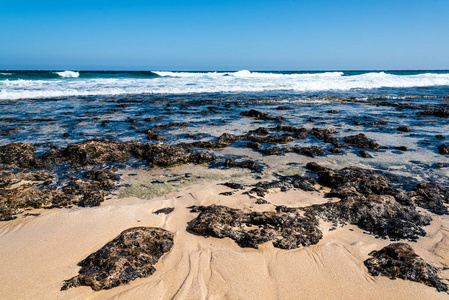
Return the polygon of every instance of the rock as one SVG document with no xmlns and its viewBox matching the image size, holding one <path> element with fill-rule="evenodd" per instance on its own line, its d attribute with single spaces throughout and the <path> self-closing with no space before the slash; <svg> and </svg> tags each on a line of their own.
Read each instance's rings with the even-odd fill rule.
<svg viewBox="0 0 449 300">
<path fill-rule="evenodd" d="M 435 135 L 436 138 L 440 139 L 444 139 L 447 137 L 443 135 Z"/>
<path fill-rule="evenodd" d="M 67 138 L 71 136 L 71 134 L 67 132 L 62 135 L 64 136 L 62 137 Z"/>
<path fill-rule="evenodd" d="M 449 167 L 449 163 L 438 163 L 434 165 L 434 168 L 442 168 Z"/>
<path fill-rule="evenodd" d="M 434 183 L 430 182 L 428 183 L 419 183 L 414 190 L 410 192 L 410 195 L 417 205 L 438 214 L 447 214 L 448 212 L 447 208 L 444 203 L 449 204 L 449 189 Z"/>
<path fill-rule="evenodd" d="M 291 107 L 287 106 L 279 106 L 275 109 L 278 110 L 286 110 L 293 109 Z"/>
<path fill-rule="evenodd" d="M 398 131 L 403 132 L 410 132 L 411 130 L 411 128 L 407 126 L 401 126 L 397 128 Z"/>
<path fill-rule="evenodd" d="M 134 146 L 132 143 L 124 143 L 112 140 L 95 138 L 95 139 L 88 140 L 80 143 L 72 144 L 64 148 L 57 150 L 51 150 L 43 154 L 42 159 L 49 163 L 56 164 L 66 162 L 70 164 L 74 167 L 78 167 L 101 164 L 111 162 L 123 162 L 127 160 L 131 157 L 131 151 Z"/>
<path fill-rule="evenodd" d="M 16 131 L 22 128 L 16 127 L 15 128 L 3 129 L 0 130 L 0 136 L 9 136 L 14 134 L 18 132 Z"/>
<path fill-rule="evenodd" d="M 344 151 L 340 148 L 333 147 L 335 148 L 331 148 L 328 150 L 330 153 L 337 154 L 344 153 Z"/>
<path fill-rule="evenodd" d="M 61 290 L 79 286 L 89 286 L 96 291 L 112 288 L 129 282 L 141 277 L 145 277 L 149 276 L 155 272 L 154 266 L 164 254 L 170 252 L 173 246 L 173 233 L 160 228 L 142 227 L 137 227 L 125 230 L 117 237 L 105 245 L 99 250 L 77 264 L 81 267 L 78 275 L 64 282 Z"/>
<path fill-rule="evenodd" d="M 396 146 L 398 147 L 394 147 L 394 149 L 402 151 L 408 151 L 408 148 L 405 146 Z"/>
<path fill-rule="evenodd" d="M 188 125 L 189 124 L 184 122 L 182 123 L 172 123 L 160 125 L 156 125 L 155 127 L 160 128 L 168 128 L 183 127 L 187 127 Z"/>
<path fill-rule="evenodd" d="M 167 208 L 163 208 L 153 212 L 153 214 L 169 214 L 174 211 L 175 208 L 173 207 L 165 207 Z"/>
<path fill-rule="evenodd" d="M 244 168 L 248 169 L 252 171 L 260 171 L 264 168 L 260 164 L 254 161 L 250 160 L 248 160 L 240 162 L 236 162 L 235 160 L 231 159 L 227 159 L 224 164 L 226 168 L 233 168 L 237 167 L 240 168 Z"/>
<path fill-rule="evenodd" d="M 449 155 L 449 144 L 443 144 L 439 146 L 438 149 L 440 154 L 445 155 Z"/>
<path fill-rule="evenodd" d="M 302 139 L 306 138 L 309 134 L 310 132 L 308 129 L 304 128 L 300 128 L 292 126 L 284 125 L 277 125 L 276 127 L 272 128 L 272 130 L 277 131 L 283 131 L 293 133 L 293 137 L 297 139 Z"/>
<path fill-rule="evenodd" d="M 359 148 L 373 150 L 378 150 L 382 147 L 374 141 L 368 138 L 362 133 L 356 135 L 344 137 L 343 140 L 346 143 Z"/>
<path fill-rule="evenodd" d="M 27 144 L 23 143 L 12 143 L 4 146 L 0 146 L 0 167 L 4 169 L 12 169 L 17 168 L 21 169 L 26 168 L 36 168 L 41 167 L 45 165 L 35 154 L 36 148 L 30 143 Z"/>
<path fill-rule="evenodd" d="M 242 189 L 240 190 L 244 189 L 244 186 L 241 184 L 229 182 L 225 182 L 224 184 L 223 182 L 223 185 L 228 187 L 232 189 Z"/>
<path fill-rule="evenodd" d="M 447 108 L 433 108 L 427 110 L 418 112 L 417 114 L 420 115 L 430 115 L 440 117 L 449 117 L 449 109 Z"/>
<path fill-rule="evenodd" d="M 258 151 L 268 156 L 285 154 L 286 153 L 296 153 L 304 155 L 310 157 L 320 156 L 325 155 L 325 151 L 316 146 L 312 146 L 310 147 L 290 147 L 284 148 L 272 147 L 264 150 L 260 150 Z"/>
<path fill-rule="evenodd" d="M 119 179 L 119 177 L 113 173 L 118 170 L 115 168 L 111 168 L 113 169 L 92 169 L 88 171 L 85 173 L 85 177 L 90 179 L 92 180 L 101 181 L 110 180 L 114 180 L 114 181 Z"/>
<path fill-rule="evenodd" d="M 358 152 L 362 158 L 372 158 L 372 157 L 368 152 L 364 150 L 362 150 L 358 151 Z"/>
<path fill-rule="evenodd" d="M 319 222 L 314 216 L 308 215 L 304 215 L 299 211 L 291 211 L 285 212 L 278 207 L 275 212 L 257 212 L 245 213 L 239 209 L 235 209 L 223 206 L 213 205 L 205 207 L 206 206 L 191 207 L 191 212 L 201 212 L 196 218 L 188 223 L 187 230 L 191 233 L 208 237 L 210 236 L 218 238 L 228 237 L 234 240 L 241 247 L 249 247 L 257 249 L 259 244 L 271 241 L 275 247 L 283 249 L 293 249 L 303 246 L 309 246 L 317 243 L 322 237 L 322 233 L 318 228 Z"/>
<path fill-rule="evenodd" d="M 369 254 L 373 257 L 364 261 L 365 266 L 368 268 L 368 272 L 373 276 L 378 276 L 380 275 L 389 277 L 392 279 L 400 278 L 406 280 L 423 283 L 428 286 L 435 287 L 440 292 L 442 291 L 447 292 L 448 289 L 446 284 L 442 282 L 438 275 L 439 270 L 435 267 L 425 262 L 422 258 L 418 256 L 408 244 L 402 243 L 394 243 L 385 247 L 378 251 L 374 251 Z"/>
<path fill-rule="evenodd" d="M 249 117 L 261 120 L 274 121 L 278 122 L 282 122 L 284 119 L 282 116 L 272 117 L 265 113 L 252 109 L 248 111 L 244 111 L 239 114 L 242 116 Z"/>
<path fill-rule="evenodd" d="M 267 128 L 263 127 L 259 127 L 259 128 L 253 131 L 250 131 L 250 133 L 254 133 L 258 135 L 268 135 L 271 131 Z"/>
<path fill-rule="evenodd" d="M 339 113 L 339 110 L 327 110 L 326 112 L 330 114 L 334 114 Z"/>
<path fill-rule="evenodd" d="M 229 143 L 225 143 L 210 141 L 197 141 L 199 142 L 194 142 L 191 144 L 195 147 L 207 149 L 222 149 L 227 147 L 231 145 Z"/>
</svg>

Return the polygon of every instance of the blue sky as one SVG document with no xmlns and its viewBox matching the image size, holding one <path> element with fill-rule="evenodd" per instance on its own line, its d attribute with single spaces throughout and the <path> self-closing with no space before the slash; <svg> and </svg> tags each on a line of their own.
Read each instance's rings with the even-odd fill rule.
<svg viewBox="0 0 449 300">
<path fill-rule="evenodd" d="M 365 0 L 255 1 L 214 0 L 122 1 L 81 0 L 77 1 L 40 1 L 0 0 L 0 19 L 4 29 L 0 31 L 0 69 L 95 69 L 118 70 L 278 70 L 393 69 L 449 69 L 449 0 Z"/>
</svg>

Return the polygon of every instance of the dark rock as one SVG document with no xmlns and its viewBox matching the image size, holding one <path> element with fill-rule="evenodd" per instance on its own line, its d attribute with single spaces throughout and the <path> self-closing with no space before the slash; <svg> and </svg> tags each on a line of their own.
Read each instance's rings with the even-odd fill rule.
<svg viewBox="0 0 449 300">
<path fill-rule="evenodd" d="M 447 214 L 448 212 L 447 208 L 444 203 L 449 204 L 449 189 L 441 186 L 435 183 L 430 182 L 428 183 L 419 183 L 414 190 L 410 192 L 410 196 L 415 202 L 419 206 L 438 214 Z"/>
<path fill-rule="evenodd" d="M 440 139 L 444 139 L 447 137 L 443 135 L 435 135 L 436 138 Z"/>
<path fill-rule="evenodd" d="M 278 110 L 286 110 L 293 109 L 291 107 L 287 106 L 279 106 L 275 109 Z"/>
<path fill-rule="evenodd" d="M 153 212 L 153 214 L 169 214 L 174 211 L 174 207 L 165 207 L 167 208 L 163 208 Z"/>
<path fill-rule="evenodd" d="M 368 152 L 364 150 L 362 150 L 358 151 L 358 152 L 362 158 L 372 158 L 372 157 Z"/>
<path fill-rule="evenodd" d="M 111 168 L 113 169 L 92 169 L 86 172 L 85 177 L 90 179 L 92 180 L 99 181 L 112 180 L 114 181 L 119 179 L 119 177 L 113 173 L 118 170 L 115 168 Z"/>
<path fill-rule="evenodd" d="M 443 144 L 439 146 L 438 149 L 440 154 L 445 155 L 449 155 L 449 144 Z"/>
<path fill-rule="evenodd" d="M 438 275 L 439 270 L 435 267 L 425 262 L 422 258 L 418 256 L 408 244 L 402 243 L 394 243 L 385 247 L 378 251 L 374 251 L 370 253 L 372 257 L 363 262 L 368 269 L 368 272 L 373 276 L 378 276 L 380 275 L 389 277 L 392 279 L 400 278 L 406 280 L 423 283 L 428 286 L 435 287 L 439 292 L 443 291 L 447 292 L 448 289 L 446 284 L 442 282 Z"/>
<path fill-rule="evenodd" d="M 155 272 L 154 266 L 163 255 L 171 250 L 173 246 L 173 239 L 174 235 L 170 232 L 159 228 L 141 227 L 126 229 L 117 237 L 105 245 L 99 250 L 77 264 L 81 267 L 78 275 L 64 282 L 61 290 L 79 286 L 90 286 L 93 290 L 98 291 L 104 289 L 109 289 L 129 282 L 141 277 L 149 276 Z"/>
<path fill-rule="evenodd" d="M 254 133 L 258 135 L 268 135 L 271 131 L 267 128 L 263 127 L 259 127 L 259 128 L 253 131 L 250 131 L 250 133 Z"/>
<path fill-rule="evenodd" d="M 69 132 L 68 134 L 67 132 L 62 135 L 64 136 L 62 137 L 67 138 L 71 136 Z"/>
<path fill-rule="evenodd" d="M 244 168 L 248 169 L 252 171 L 261 171 L 263 168 L 260 164 L 254 161 L 250 160 L 248 160 L 240 162 L 236 162 L 235 160 L 231 159 L 227 159 L 224 164 L 226 168 L 233 168 L 237 167 L 240 168 Z"/>
<path fill-rule="evenodd" d="M 9 136 L 14 134 L 17 133 L 17 130 L 22 128 L 17 127 L 16 128 L 2 129 L 0 131 L 0 136 Z"/>
<path fill-rule="evenodd" d="M 308 129 L 304 128 L 300 128 L 292 126 L 284 125 L 277 125 L 276 127 L 272 128 L 272 130 L 279 131 L 283 131 L 293 133 L 293 137 L 297 139 L 302 139 L 306 138 L 309 134 L 310 132 Z"/>
<path fill-rule="evenodd" d="M 410 132 L 411 130 L 411 128 L 407 126 L 401 126 L 397 128 L 398 131 L 403 132 Z"/>
<path fill-rule="evenodd" d="M 343 140 L 346 143 L 359 148 L 366 149 L 374 150 L 378 150 L 382 147 L 374 141 L 368 138 L 362 133 L 356 135 L 344 137 Z"/>
<path fill-rule="evenodd" d="M 282 116 L 272 117 L 265 113 L 252 109 L 248 111 L 244 111 L 239 114 L 242 116 L 249 117 L 261 120 L 274 121 L 278 122 L 282 122 L 284 119 Z"/>
<path fill-rule="evenodd" d="M 225 182 L 224 184 L 223 182 L 223 185 L 228 187 L 232 189 L 244 189 L 244 186 L 242 184 L 229 182 Z"/>
<path fill-rule="evenodd" d="M 449 109 L 447 108 L 433 108 L 427 110 L 418 112 L 417 114 L 420 115 L 430 115 L 440 117 L 449 117 Z"/>
<path fill-rule="evenodd" d="M 442 168 L 449 167 L 449 163 L 438 163 L 434 165 L 434 168 Z"/>
<path fill-rule="evenodd" d="M 222 149 L 227 147 L 231 144 L 227 143 L 225 143 L 210 141 L 197 141 L 199 142 L 194 142 L 191 144 L 195 147 L 207 149 Z"/>
<path fill-rule="evenodd" d="M 335 154 L 339 154 L 345 152 L 340 148 L 333 147 L 335 148 L 330 148 L 328 151 L 331 153 Z"/>
<path fill-rule="evenodd" d="M 183 127 L 187 127 L 188 125 L 188 124 L 184 122 L 182 123 L 172 123 L 160 125 L 156 125 L 155 127 L 160 128 L 168 128 Z"/>
<path fill-rule="evenodd" d="M 340 113 L 339 112 L 339 110 L 327 110 L 327 113 L 332 114 Z"/>
<path fill-rule="evenodd" d="M 37 168 L 45 165 L 35 154 L 36 148 L 30 143 L 27 144 L 23 143 L 12 143 L 4 146 L 0 146 L 0 167 L 4 169 L 25 168 Z"/>
<path fill-rule="evenodd" d="M 192 207 L 192 212 L 201 212 L 194 220 L 190 221 L 187 230 L 191 233 L 208 237 L 210 236 L 218 238 L 228 237 L 234 240 L 241 247 L 249 247 L 257 249 L 259 244 L 271 241 L 275 247 L 283 249 L 293 249 L 303 246 L 309 246 L 317 243 L 322 237 L 322 233 L 318 228 L 319 222 L 314 216 L 308 215 L 304 215 L 299 211 L 285 212 L 277 208 L 277 212 L 257 212 L 245 213 L 241 210 L 222 206 L 213 205 L 207 206 Z"/>
<path fill-rule="evenodd" d="M 230 196 L 234 194 L 233 192 L 221 192 L 223 193 L 219 193 L 219 195 L 228 196 Z"/>
<path fill-rule="evenodd" d="M 394 149 L 402 151 L 408 151 L 408 148 L 405 146 L 396 146 L 398 147 L 394 147 Z"/>
</svg>

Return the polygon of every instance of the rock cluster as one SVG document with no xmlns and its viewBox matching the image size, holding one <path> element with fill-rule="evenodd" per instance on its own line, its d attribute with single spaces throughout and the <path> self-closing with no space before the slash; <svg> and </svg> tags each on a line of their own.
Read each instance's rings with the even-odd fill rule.
<svg viewBox="0 0 449 300">
<path fill-rule="evenodd" d="M 83 286 L 89 286 L 96 291 L 104 289 L 109 289 L 129 282 L 141 277 L 149 276 L 155 272 L 154 266 L 163 255 L 171 250 L 173 246 L 173 233 L 160 228 L 142 227 L 137 227 L 125 230 L 117 237 L 102 247 L 101 249 L 90 255 L 85 259 L 78 263 L 81 268 L 78 275 L 64 282 L 61 290 L 65 290 L 72 287 Z"/>
<path fill-rule="evenodd" d="M 191 233 L 207 237 L 210 236 L 218 238 L 228 237 L 236 241 L 239 246 L 244 247 L 258 248 L 258 245 L 266 242 L 271 241 L 275 247 L 286 249 L 293 249 L 303 246 L 309 246 L 318 243 L 322 236 L 322 232 L 318 228 L 318 220 L 312 215 L 306 215 L 301 210 L 291 211 L 284 211 L 281 206 L 277 208 L 276 212 L 257 212 L 245 213 L 241 210 L 217 205 L 191 207 L 191 211 L 200 213 L 197 218 L 189 222 L 187 229 Z"/>
<path fill-rule="evenodd" d="M 418 256 L 408 244 L 402 243 L 393 243 L 378 251 L 374 251 L 369 254 L 373 257 L 368 259 L 364 263 L 371 275 L 376 276 L 380 275 L 389 277 L 392 279 L 398 278 L 423 283 L 429 286 L 434 287 L 439 291 L 446 291 L 447 293 L 448 288 L 446 284 L 442 282 L 438 275 L 439 270 L 435 267 L 425 262 L 422 258 Z"/>
</svg>

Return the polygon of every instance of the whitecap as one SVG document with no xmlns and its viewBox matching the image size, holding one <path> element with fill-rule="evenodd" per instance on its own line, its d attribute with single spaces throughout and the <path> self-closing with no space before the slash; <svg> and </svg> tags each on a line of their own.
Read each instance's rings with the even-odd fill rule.
<svg viewBox="0 0 449 300">
<path fill-rule="evenodd" d="M 76 78 L 80 76 L 79 72 L 71 71 L 65 71 L 61 72 L 54 72 L 61 77 L 68 78 Z"/>
</svg>

